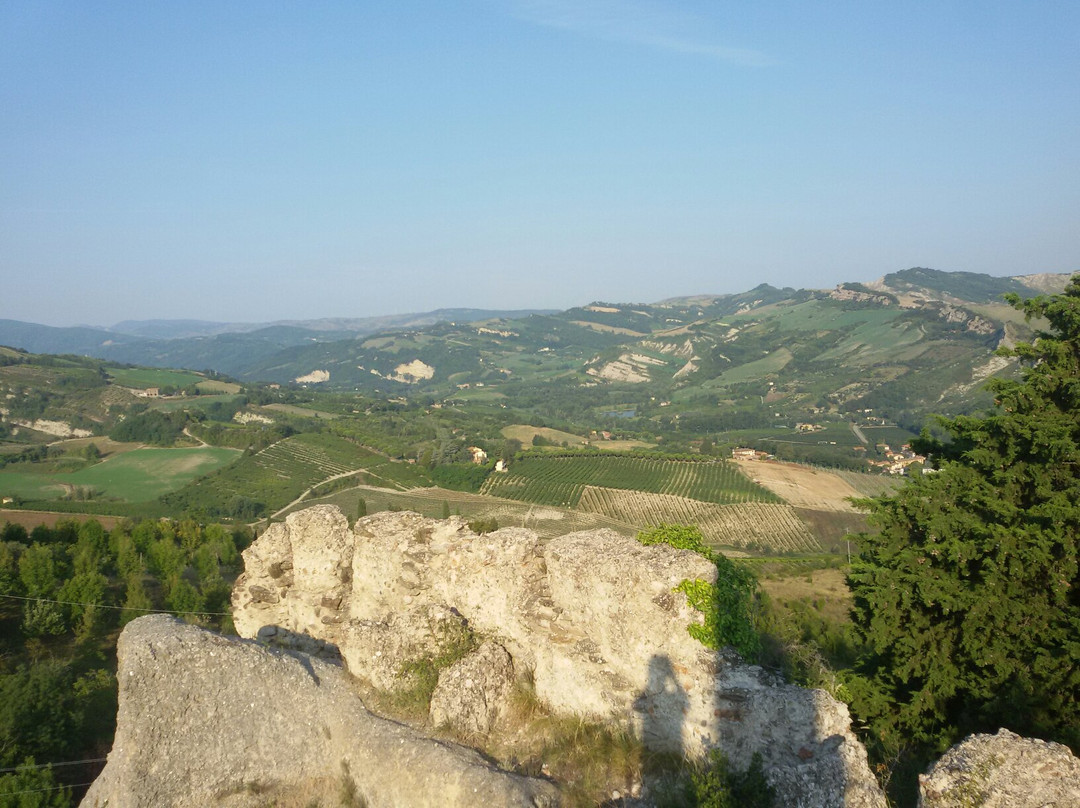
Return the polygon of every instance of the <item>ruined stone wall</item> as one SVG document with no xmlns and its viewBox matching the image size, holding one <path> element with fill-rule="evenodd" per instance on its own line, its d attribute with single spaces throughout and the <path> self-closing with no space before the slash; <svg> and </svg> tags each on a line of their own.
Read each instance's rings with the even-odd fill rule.
<svg viewBox="0 0 1080 808">
<path fill-rule="evenodd" d="M 684 579 L 715 580 L 715 566 L 694 553 L 661 546 L 645 547 L 633 540 L 605 530 L 574 533 L 545 542 L 526 529 L 505 529 L 481 536 L 470 532 L 462 519 L 434 520 L 407 513 L 381 513 L 359 520 L 352 531 L 337 508 L 317 505 L 272 526 L 244 553 L 245 571 L 233 589 L 234 622 L 241 635 L 284 641 L 312 651 L 339 651 L 351 672 L 382 688 L 392 687 L 405 662 L 428 655 L 464 625 L 508 650 L 515 671 L 531 673 L 538 697 L 555 711 L 624 723 L 651 748 L 696 756 L 715 745 L 722 748 L 736 767 L 748 767 L 752 753 L 759 752 L 785 806 L 884 806 L 884 799 L 867 766 L 865 750 L 851 733 L 847 707 L 824 693 L 786 685 L 759 668 L 742 664 L 734 654 L 710 652 L 687 634 L 686 625 L 702 618 L 674 588 Z"/>
</svg>

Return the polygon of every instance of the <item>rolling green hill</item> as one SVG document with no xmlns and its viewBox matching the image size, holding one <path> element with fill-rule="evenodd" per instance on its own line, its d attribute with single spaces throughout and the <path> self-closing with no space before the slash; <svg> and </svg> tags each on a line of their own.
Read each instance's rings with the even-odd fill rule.
<svg viewBox="0 0 1080 808">
<path fill-rule="evenodd" d="M 0 349 L 0 470 L 13 494 L 24 497 L 98 498 L 94 507 L 160 495 L 159 506 L 168 512 L 248 519 L 274 512 L 316 485 L 358 484 L 400 491 L 429 485 L 441 465 L 466 467 L 478 447 L 493 460 L 531 448 L 534 434 L 571 434 L 575 443 L 619 452 L 638 445 L 711 463 L 624 457 L 518 457 L 509 474 L 491 474 L 483 491 L 505 499 L 558 507 L 583 507 L 621 522 L 692 511 L 696 501 L 718 506 L 781 503 L 740 476 L 723 477 L 724 459 L 735 446 L 752 446 L 778 457 L 864 472 L 908 441 L 932 413 L 955 414 L 979 410 L 990 403 L 981 383 L 992 374 L 1013 374 L 1015 366 L 993 354 L 999 345 L 1030 337 L 1033 328 L 998 298 L 1012 290 L 1029 295 L 1064 286 L 1065 276 L 1002 278 L 915 268 L 825 291 L 781 289 L 763 285 L 737 295 L 703 295 L 648 304 L 597 302 L 560 312 L 466 320 L 476 312 L 354 336 L 347 321 L 315 321 L 325 332 L 290 324 L 171 340 L 129 337 L 153 348 L 153 366 L 198 354 L 200 365 L 240 366 L 239 383 L 174 369 L 137 367 L 72 355 L 45 356 Z M 86 443 L 110 435 L 133 445 L 146 444 L 171 452 L 218 448 L 214 464 L 187 476 L 165 469 L 141 490 L 100 478 L 110 465 L 88 455 Z M 809 547 L 788 517 L 775 510 L 777 546 Z M 172 325 L 135 323 L 132 332 L 167 334 Z M 669 471 L 689 469 L 697 481 L 670 482 Z M 649 509 L 617 493 L 629 491 L 651 496 Z M 700 513 L 720 530 L 730 512 Z M 527 424 L 528 446 L 504 429 Z M 146 397 L 149 386 L 178 391 L 167 398 Z M 177 332 L 213 328 L 215 324 L 176 324 Z M 83 329 L 75 336 L 97 340 L 109 333 Z M 483 478 L 475 468 L 460 480 Z M 133 460 L 109 459 L 115 469 Z"/>
</svg>

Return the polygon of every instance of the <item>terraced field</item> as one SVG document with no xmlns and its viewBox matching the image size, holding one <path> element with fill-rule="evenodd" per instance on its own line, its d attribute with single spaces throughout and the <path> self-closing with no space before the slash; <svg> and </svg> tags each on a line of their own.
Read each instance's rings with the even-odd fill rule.
<svg viewBox="0 0 1080 808">
<path fill-rule="evenodd" d="M 642 528 L 667 523 L 698 525 L 709 544 L 746 548 L 752 545 L 771 548 L 775 552 L 821 551 L 820 544 L 792 507 L 785 504 L 753 502 L 723 505 L 678 496 L 587 486 L 583 490 L 578 506 L 581 510 L 601 514 Z"/>
<path fill-rule="evenodd" d="M 272 512 L 290 503 L 311 487 L 333 476 L 356 473 L 356 481 L 399 490 L 425 485 L 427 480 L 410 465 L 393 461 L 346 439 L 321 433 L 306 433 L 285 439 L 214 474 L 201 478 L 170 497 L 170 505 L 193 509 L 204 509 L 212 515 L 229 515 L 240 499 L 262 504 L 267 512 Z"/>
<path fill-rule="evenodd" d="M 307 500 L 289 510 L 298 510 L 316 504 L 328 503 L 338 505 L 351 519 L 356 513 L 359 499 L 364 498 L 368 514 L 393 508 L 414 511 L 433 518 L 441 518 L 444 512 L 444 502 L 451 513 L 463 516 L 470 520 L 495 518 L 501 527 L 524 527 L 534 531 L 543 538 L 551 538 L 571 532 L 601 528 L 610 528 L 624 535 L 635 535 L 640 527 L 599 513 L 578 511 L 535 505 L 477 494 L 454 491 L 435 487 L 415 489 L 403 492 L 378 487 L 361 485 L 322 498 Z"/>
<path fill-rule="evenodd" d="M 514 463 L 509 472 L 489 476 L 480 493 L 532 503 L 577 508 L 586 485 L 671 495 L 720 504 L 733 504 L 749 502 L 781 502 L 779 498 L 741 474 L 735 465 L 722 461 L 685 461 L 643 457 L 570 456 L 566 457 L 526 457 Z"/>
</svg>

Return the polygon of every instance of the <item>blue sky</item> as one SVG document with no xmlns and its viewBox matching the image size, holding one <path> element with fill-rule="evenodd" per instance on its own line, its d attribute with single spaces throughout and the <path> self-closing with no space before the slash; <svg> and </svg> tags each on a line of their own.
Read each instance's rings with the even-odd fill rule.
<svg viewBox="0 0 1080 808">
<path fill-rule="evenodd" d="M 397 313 L 453 306 L 563 308 L 595 300 L 650 302 L 677 295 L 744 291 L 760 283 L 821 288 L 915 266 L 1003 275 L 1080 270 L 1080 2 L 671 2 L 664 0 L 508 0 L 324 2 L 11 2 L 0 5 L 0 316 L 59 325 L 156 318 L 258 321 Z"/>
</svg>

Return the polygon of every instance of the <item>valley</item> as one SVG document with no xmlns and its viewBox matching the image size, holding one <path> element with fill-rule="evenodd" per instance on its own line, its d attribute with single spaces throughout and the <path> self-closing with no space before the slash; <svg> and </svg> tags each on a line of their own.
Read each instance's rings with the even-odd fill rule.
<svg viewBox="0 0 1080 808">
<path fill-rule="evenodd" d="M 160 362 L 200 346 L 204 371 L 122 364 L 124 338 L 81 347 L 88 356 L 36 354 L 5 347 L 0 358 L 0 493 L 6 507 L 135 518 L 169 516 L 258 524 L 300 505 L 332 498 L 352 513 L 362 498 L 368 508 L 408 508 L 438 516 L 446 509 L 504 524 L 605 525 L 627 533 L 671 521 L 698 523 L 713 547 L 736 554 L 836 552 L 842 533 L 863 524 L 850 498 L 889 492 L 908 463 L 901 450 L 934 413 L 972 413 L 990 402 L 980 386 L 986 373 L 1011 374 L 1014 366 L 992 352 L 1031 331 L 998 297 L 1023 286 L 1023 280 L 914 269 L 888 275 L 874 284 L 851 283 L 826 291 L 758 288 L 742 294 L 667 300 L 653 305 L 596 303 L 563 312 L 454 312 L 404 321 L 340 322 L 314 339 L 301 338 L 262 359 L 221 347 L 267 329 L 216 331 L 211 324 L 124 326 L 142 339 L 165 333 Z M 0 341 L 21 339 L 32 347 L 34 328 L 0 323 Z M 48 345 L 85 338 L 85 329 L 51 330 Z M 776 459 L 764 462 L 731 459 L 739 448 Z M 278 335 L 306 325 L 272 325 Z"/>
</svg>

